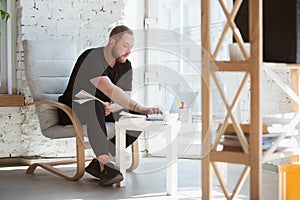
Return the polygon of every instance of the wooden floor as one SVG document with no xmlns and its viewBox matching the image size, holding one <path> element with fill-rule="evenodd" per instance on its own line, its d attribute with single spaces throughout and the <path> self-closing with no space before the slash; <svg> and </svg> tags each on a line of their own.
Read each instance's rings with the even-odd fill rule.
<svg viewBox="0 0 300 200">
<path fill-rule="evenodd" d="M 98 186 L 98 181 L 88 174 L 85 174 L 83 178 L 79 181 L 66 181 L 41 169 L 37 169 L 36 173 L 32 175 L 25 174 L 26 166 L 4 167 L 0 167 L 0 200 L 13 200 L 26 199 L 30 200 L 55 199 L 75 199 L 119 199 L 126 200 L 130 199 L 134 200 L 145 199 L 153 200 L 172 199 L 201 199 L 201 160 L 180 159 L 178 167 L 179 186 L 177 195 L 173 196 L 166 196 L 165 167 L 165 163 L 163 158 L 141 158 L 141 164 L 135 171 L 127 174 L 127 184 L 126 188 L 106 187 L 102 187 Z M 263 170 L 263 200 L 278 200 L 278 178 L 277 173 Z M 238 165 L 228 165 L 228 182 L 229 188 L 233 187 L 238 175 L 242 168 Z M 214 177 L 213 195 L 213 199 L 225 199 L 217 182 Z M 247 180 L 240 193 L 236 199 L 249 199 L 249 189 L 248 184 L 249 180 Z M 74 170 L 74 166 L 70 165 L 65 169 L 71 172 Z"/>
</svg>

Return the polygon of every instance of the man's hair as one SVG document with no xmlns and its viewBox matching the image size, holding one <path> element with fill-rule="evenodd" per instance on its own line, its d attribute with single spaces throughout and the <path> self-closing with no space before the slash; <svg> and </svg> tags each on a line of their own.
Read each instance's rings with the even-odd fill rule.
<svg viewBox="0 0 300 200">
<path fill-rule="evenodd" d="M 118 26 L 117 26 L 111 30 L 109 37 L 111 38 L 112 37 L 116 39 L 118 39 L 122 37 L 123 35 L 123 34 L 127 33 L 131 35 L 133 35 L 133 31 L 131 29 L 124 25 L 120 25 Z"/>
</svg>

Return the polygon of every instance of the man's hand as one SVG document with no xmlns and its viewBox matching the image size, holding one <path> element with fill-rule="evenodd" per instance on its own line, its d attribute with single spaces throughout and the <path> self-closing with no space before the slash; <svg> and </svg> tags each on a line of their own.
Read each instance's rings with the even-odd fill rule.
<svg viewBox="0 0 300 200">
<path fill-rule="evenodd" d="M 152 114 L 163 114 L 163 113 L 160 108 L 154 107 L 142 107 L 140 111 L 141 114 L 147 114 L 145 115 Z"/>
<path fill-rule="evenodd" d="M 107 105 L 109 106 L 104 106 L 105 116 L 108 116 L 112 111 L 112 104 Z"/>
</svg>

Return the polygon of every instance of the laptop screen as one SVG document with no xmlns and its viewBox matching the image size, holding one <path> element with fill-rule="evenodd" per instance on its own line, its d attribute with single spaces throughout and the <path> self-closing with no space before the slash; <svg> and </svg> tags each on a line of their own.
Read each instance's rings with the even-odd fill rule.
<svg viewBox="0 0 300 200">
<path fill-rule="evenodd" d="M 169 111 L 171 113 L 179 113 L 180 111 L 180 103 L 183 102 L 184 102 L 185 108 L 193 108 L 193 107 L 196 102 L 195 102 L 199 93 L 200 92 L 195 92 L 191 91 L 193 92 L 181 92 L 176 94 L 176 96 L 174 96 L 174 99 Z"/>
</svg>

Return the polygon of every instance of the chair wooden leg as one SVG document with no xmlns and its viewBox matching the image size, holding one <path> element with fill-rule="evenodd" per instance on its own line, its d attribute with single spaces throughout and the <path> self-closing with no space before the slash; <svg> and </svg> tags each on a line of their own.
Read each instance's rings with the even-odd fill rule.
<svg viewBox="0 0 300 200">
<path fill-rule="evenodd" d="M 139 154 L 138 141 L 137 139 L 134 143 L 133 142 L 131 146 L 132 152 L 132 162 L 130 167 L 125 170 L 128 172 L 130 172 L 134 170 L 138 167 L 139 163 Z"/>
<path fill-rule="evenodd" d="M 52 163 L 35 163 L 31 165 L 30 165 L 26 172 L 28 174 L 32 174 L 36 168 L 37 167 L 39 166 L 40 167 L 61 177 L 67 180 L 73 181 L 74 180 L 78 180 L 83 176 L 84 172 L 85 171 L 79 171 L 77 170 L 76 174 L 74 176 L 70 176 L 65 173 L 62 171 L 54 167 L 53 167 Z"/>
<path fill-rule="evenodd" d="M 36 168 L 39 167 L 40 167 L 61 177 L 67 180 L 74 181 L 74 180 L 78 180 L 84 175 L 85 169 L 85 157 L 84 148 L 85 150 L 83 143 L 79 138 L 80 137 L 76 137 L 76 146 L 77 144 L 76 152 L 77 156 L 76 161 L 63 161 L 44 163 L 34 163 L 29 166 L 26 172 L 26 174 L 33 174 Z M 76 172 L 74 175 L 69 175 L 66 173 L 54 167 L 56 165 L 70 164 L 72 163 L 77 163 L 77 167 Z"/>
</svg>

